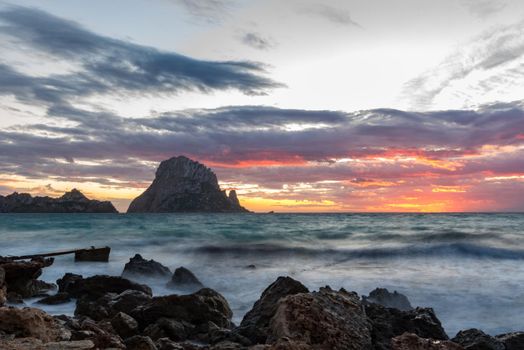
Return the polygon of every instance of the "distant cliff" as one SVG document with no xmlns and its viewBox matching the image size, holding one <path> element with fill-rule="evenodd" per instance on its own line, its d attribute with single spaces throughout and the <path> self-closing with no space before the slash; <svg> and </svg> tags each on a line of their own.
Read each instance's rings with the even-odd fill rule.
<svg viewBox="0 0 524 350">
<path fill-rule="evenodd" d="M 228 196 L 220 189 L 216 175 L 204 165 L 183 156 L 178 156 L 162 162 L 156 172 L 155 179 L 146 191 L 132 201 L 127 213 L 160 212 L 250 212 L 241 206 L 234 190 L 230 191 Z"/>
<path fill-rule="evenodd" d="M 63 196 L 58 198 L 44 197 L 33 197 L 29 194 L 25 193 L 15 193 L 5 196 L 0 196 L 0 213 L 118 213 L 110 201 L 105 201 L 91 200 L 84 196 L 80 191 L 74 189 L 69 192 L 66 192 Z"/>
</svg>

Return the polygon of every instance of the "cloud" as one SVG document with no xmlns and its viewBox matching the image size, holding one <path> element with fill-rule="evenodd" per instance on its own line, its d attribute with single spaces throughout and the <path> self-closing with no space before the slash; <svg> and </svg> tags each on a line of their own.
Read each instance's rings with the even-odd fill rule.
<svg viewBox="0 0 524 350">
<path fill-rule="evenodd" d="M 273 41 L 271 39 L 263 37 L 263 36 L 257 33 L 251 32 L 247 32 L 249 33 L 245 33 L 241 38 L 241 41 L 246 45 L 256 49 L 262 50 L 266 50 L 273 47 L 274 45 Z"/>
<path fill-rule="evenodd" d="M 231 0 L 172 0 L 182 6 L 192 15 L 197 19 L 209 23 L 214 23 L 219 22 L 228 15 L 230 9 L 234 5 L 235 1 Z"/>
<path fill-rule="evenodd" d="M 483 19 L 503 10 L 507 5 L 506 1 L 494 0 L 464 0 L 463 3 L 466 8 L 473 14 L 478 17 Z"/>
<path fill-rule="evenodd" d="M 432 108 L 436 100 L 440 99 L 445 100 L 455 99 L 460 100 L 466 106 L 474 101 L 482 101 L 487 96 L 495 96 L 489 102 L 495 101 L 497 97 L 506 97 L 516 88 L 524 83 L 524 23 L 520 22 L 490 30 L 477 37 L 448 57 L 438 66 L 407 82 L 404 88 L 404 96 L 411 101 L 414 108 Z M 471 91 L 467 95 L 464 91 Z"/>
<path fill-rule="evenodd" d="M 22 7 L 11 6 L 0 11 L 0 34 L 11 39 L 7 44 L 14 50 L 28 48 L 47 55 L 50 60 L 60 60 L 78 66 L 72 73 L 50 75 L 46 78 L 23 75 L 5 64 L 0 65 L 2 90 L 18 88 L 24 98 L 30 97 L 46 102 L 55 103 L 59 100 L 63 100 L 96 94 L 117 93 L 178 93 L 184 91 L 195 91 L 208 92 L 214 90 L 236 89 L 246 94 L 262 94 L 281 85 L 263 76 L 265 69 L 262 64 L 244 61 L 212 61 L 198 60 L 182 55 L 103 36 L 90 32 L 74 22 L 62 19 L 39 10 Z"/>
<path fill-rule="evenodd" d="M 301 7 L 300 12 L 305 14 L 314 15 L 325 19 L 333 23 L 342 25 L 351 26 L 362 28 L 362 26 L 358 23 L 353 20 L 350 14 L 347 10 L 340 8 L 324 4 L 312 4 L 310 5 Z"/>
</svg>

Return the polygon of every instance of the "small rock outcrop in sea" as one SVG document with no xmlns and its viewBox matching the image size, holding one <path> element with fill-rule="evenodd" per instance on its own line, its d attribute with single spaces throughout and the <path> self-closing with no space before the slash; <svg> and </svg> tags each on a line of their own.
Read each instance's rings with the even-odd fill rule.
<svg viewBox="0 0 524 350">
<path fill-rule="evenodd" d="M 122 277 L 103 275 L 96 275 L 88 278 L 76 278 L 65 285 L 62 291 L 67 293 L 71 296 L 77 298 L 87 298 L 93 300 L 98 298 L 107 293 L 121 293 L 128 290 L 133 290 L 145 293 L 152 296 L 152 292 L 150 287 L 146 285 L 136 283 Z M 63 278 L 57 281 L 57 283 L 64 284 L 64 279 L 67 279 L 67 273 Z"/>
<path fill-rule="evenodd" d="M 62 197 L 56 198 L 46 197 L 33 197 L 29 194 L 25 193 L 15 193 L 5 196 L 0 196 L 0 213 L 118 213 L 110 201 L 106 201 L 91 200 L 76 189 L 74 189 L 65 193 Z"/>
<path fill-rule="evenodd" d="M 140 254 L 136 254 L 133 258 L 130 258 L 129 262 L 125 264 L 124 269 L 122 273 L 122 277 L 131 278 L 140 276 L 152 278 L 167 278 L 171 275 L 171 271 L 165 266 L 158 262 L 154 260 L 147 260 L 143 258 Z"/>
<path fill-rule="evenodd" d="M 404 295 L 395 291 L 392 293 L 387 290 L 389 289 L 381 288 L 377 288 L 371 292 L 370 292 L 369 296 L 362 296 L 363 301 L 366 305 L 366 303 L 372 303 L 381 305 L 385 307 L 398 309 L 404 311 L 412 310 L 413 308 L 410 303 L 407 297 Z"/>
<path fill-rule="evenodd" d="M 524 332 L 512 332 L 514 333 L 509 333 L 498 335 L 495 337 L 499 340 L 504 343 L 506 350 L 515 350 L 524 349 Z"/>
<path fill-rule="evenodd" d="M 156 172 L 155 179 L 146 191 L 132 201 L 127 213 L 162 212 L 248 212 L 248 210 L 241 206 L 234 190 L 230 191 L 229 196 L 220 189 L 216 175 L 204 165 L 183 156 L 178 156 L 161 162 Z"/>
<path fill-rule="evenodd" d="M 38 279 L 42 273 L 42 269 L 51 265 L 55 261 L 51 258 L 46 259 L 42 258 L 35 258 L 30 261 L 17 261 L 0 257 L 0 267 L 3 272 L 3 278 L 1 278 L 2 272 L 0 272 L 0 300 L 3 294 L 2 290 L 6 292 L 9 299 L 13 300 L 19 298 L 28 298 L 57 288 L 54 284 L 47 283 Z"/>
<path fill-rule="evenodd" d="M 489 335 L 478 329 L 469 329 L 467 330 L 463 330 L 457 333 L 457 334 L 452 340 L 452 341 L 461 345 L 467 350 L 506 350 L 505 344 L 501 341 Z"/>
<path fill-rule="evenodd" d="M 184 267 L 178 267 L 175 271 L 170 281 L 168 282 L 167 287 L 172 288 L 176 288 L 184 290 L 190 290 L 195 291 L 205 287 L 200 281 L 191 271 Z"/>
</svg>

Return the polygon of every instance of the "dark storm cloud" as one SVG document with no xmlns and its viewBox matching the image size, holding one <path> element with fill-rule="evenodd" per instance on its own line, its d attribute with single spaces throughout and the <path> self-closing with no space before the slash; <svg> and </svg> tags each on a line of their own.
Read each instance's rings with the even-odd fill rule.
<svg viewBox="0 0 524 350">
<path fill-rule="evenodd" d="M 74 126 L 27 125 L 0 131 L 0 173 L 21 175 L 31 177 L 79 177 L 116 178 L 127 183 L 145 181 L 153 172 L 143 161 L 157 162 L 178 154 L 184 154 L 210 164 L 220 172 L 237 179 L 243 177 L 275 185 L 298 178 L 302 181 L 361 178 L 397 178 L 416 177 L 429 172 L 438 175 L 465 175 L 490 171 L 500 174 L 523 171 L 518 160 L 520 153 L 464 161 L 454 168 L 445 162 L 461 161 L 462 157 L 478 155 L 483 146 L 501 147 L 524 144 L 524 111 L 521 103 L 500 105 L 485 106 L 476 111 L 447 111 L 420 113 L 383 109 L 347 113 L 332 111 L 294 110 L 252 106 L 230 107 L 208 110 L 189 110 L 164 114 L 156 117 L 135 119 L 122 117 L 106 112 L 88 112 L 70 107 L 50 108 L 49 113 L 75 122 Z M 380 158 L 393 160 L 396 156 L 425 160 L 400 166 L 395 160 L 367 167 L 361 162 Z M 357 159 L 360 163 L 333 164 L 333 160 L 342 158 Z M 277 169 L 265 168 L 265 162 L 285 166 Z M 77 160 L 99 161 L 100 165 L 85 165 Z M 304 167 L 304 162 L 311 162 L 312 166 Z"/>
<path fill-rule="evenodd" d="M 47 78 L 35 78 L 24 76 L 8 66 L 0 66 L 2 87 L 0 91 L 8 89 L 18 89 L 24 97 L 32 97 L 39 100 L 52 103 L 71 96 L 75 97 L 108 92 L 120 93 L 126 91 L 144 93 L 160 92 L 201 91 L 205 92 L 217 89 L 237 89 L 247 94 L 260 94 L 281 85 L 261 75 L 265 72 L 261 64 L 243 61 L 210 61 L 198 60 L 185 56 L 102 36 L 91 32 L 74 23 L 35 9 L 20 7 L 8 7 L 0 11 L 0 33 L 12 39 L 9 44 L 15 49 L 20 48 L 34 49 L 44 53 L 52 58 L 79 65 L 83 69 L 79 72 L 61 75 L 53 75 Z"/>
</svg>

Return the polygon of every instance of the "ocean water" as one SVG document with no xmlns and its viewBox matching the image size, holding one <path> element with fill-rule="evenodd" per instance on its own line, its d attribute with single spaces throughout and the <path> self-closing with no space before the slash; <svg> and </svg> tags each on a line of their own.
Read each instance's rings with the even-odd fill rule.
<svg viewBox="0 0 524 350">
<path fill-rule="evenodd" d="M 366 295 L 375 287 L 385 287 L 406 294 L 413 305 L 433 307 L 449 335 L 453 337 L 458 330 L 474 327 L 482 329 L 491 334 L 524 330 L 524 214 L 142 214 L 0 214 L 0 256 L 48 252 L 65 249 L 109 245 L 112 249 L 109 263 L 75 263 L 72 256 L 57 257 L 53 266 L 45 269 L 42 279 L 53 282 L 67 271 L 87 275 L 102 274 L 120 275 L 124 265 L 136 252 L 145 258 L 157 260 L 172 269 L 183 265 L 192 270 L 205 285 L 215 289 L 226 297 L 234 312 L 234 320 L 238 323 L 267 286 L 281 275 L 288 275 L 302 282 L 312 290 L 327 285 L 337 289 L 341 287 Z M 150 285 L 156 295 L 178 292 L 166 289 L 164 281 L 141 280 Z M 49 312 L 73 314 L 75 304 L 43 307 Z M 254 264 L 255 270 L 245 267 Z"/>
</svg>

